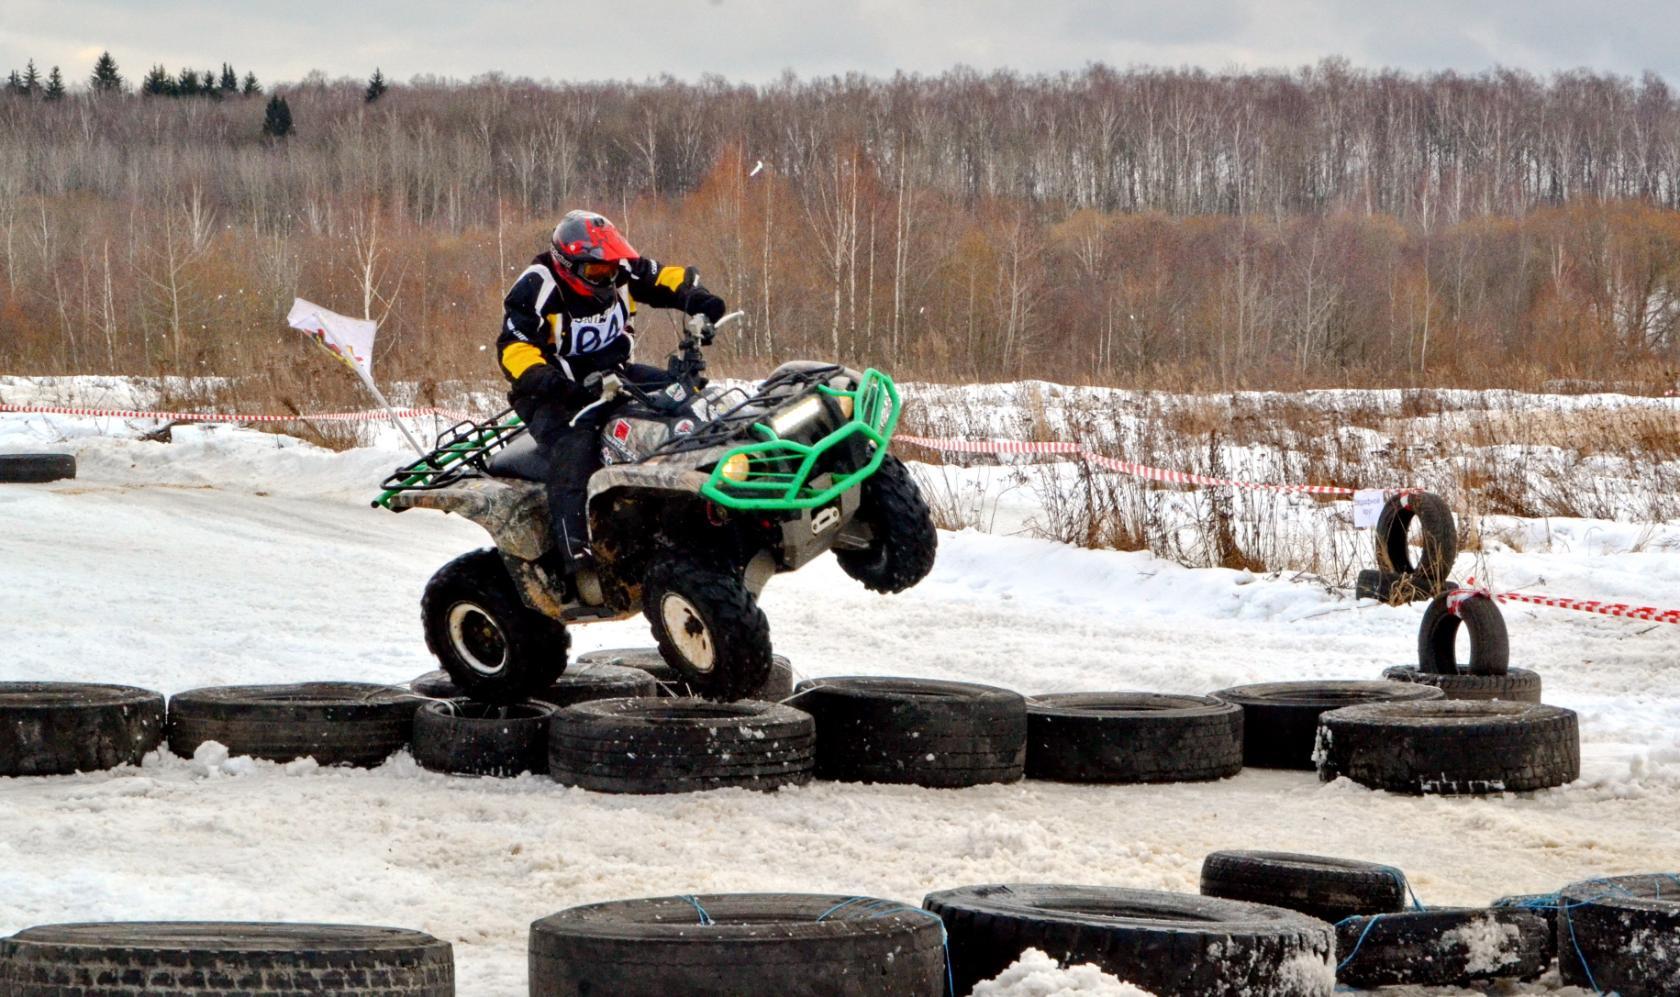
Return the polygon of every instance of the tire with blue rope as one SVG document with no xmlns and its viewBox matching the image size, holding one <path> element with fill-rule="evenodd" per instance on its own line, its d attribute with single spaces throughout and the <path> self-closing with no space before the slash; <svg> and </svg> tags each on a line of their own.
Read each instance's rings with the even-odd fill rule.
<svg viewBox="0 0 1680 997">
<path fill-rule="evenodd" d="M 1559 895 L 1558 954 L 1563 983 L 1628 997 L 1654 997 L 1680 994 L 1680 874 L 1656 874 L 1613 877 L 1576 883 L 1564 888 Z"/>
<path fill-rule="evenodd" d="M 1201 874 L 1202 895 L 1279 906 L 1333 923 L 1351 916 L 1398 912 L 1406 909 L 1408 886 L 1403 873 L 1393 866 L 1334 857 L 1292 853 L 1240 850 L 1214 851 L 1205 857 Z"/>
<path fill-rule="evenodd" d="M 1534 912 L 1510 907 L 1482 909 L 1437 909 L 1347 918 L 1336 925 L 1338 950 L 1337 983 L 1362 988 L 1395 985 L 1458 987 L 1497 980 L 1534 980 L 1550 966 L 1550 939 L 1546 918 Z"/>
<path fill-rule="evenodd" d="M 1283 908 L 1211 897 L 1111 887 L 1034 884 L 999 884 L 952 889 L 928 894 L 923 906 L 942 917 L 948 936 L 955 995 L 969 994 L 978 982 L 994 978 L 1031 947 L 1049 953 L 1065 964 L 1093 963 L 1105 972 L 1160 997 L 1326 997 L 1334 988 L 1335 933 L 1330 924 Z"/>
<path fill-rule="evenodd" d="M 616 901 L 569 908 L 532 923 L 528 939 L 530 997 L 663 997 L 680 994 L 824 995 L 828 997 L 930 997 L 945 993 L 947 975 L 943 925 L 936 916 L 896 901 L 841 895 L 773 894 L 715 894 Z"/>
</svg>

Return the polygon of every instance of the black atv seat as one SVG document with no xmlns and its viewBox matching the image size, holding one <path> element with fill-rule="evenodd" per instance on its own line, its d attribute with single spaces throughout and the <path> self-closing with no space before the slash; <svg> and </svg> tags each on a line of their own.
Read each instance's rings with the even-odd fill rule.
<svg viewBox="0 0 1680 997">
<path fill-rule="evenodd" d="M 486 468 L 492 476 L 542 482 L 546 481 L 549 473 L 549 463 L 532 434 L 527 431 L 513 442 L 492 456 L 486 463 Z"/>
</svg>

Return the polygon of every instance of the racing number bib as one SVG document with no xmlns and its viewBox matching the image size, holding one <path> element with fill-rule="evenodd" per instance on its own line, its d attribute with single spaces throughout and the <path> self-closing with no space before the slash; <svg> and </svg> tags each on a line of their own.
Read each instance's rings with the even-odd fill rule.
<svg viewBox="0 0 1680 997">
<path fill-rule="evenodd" d="M 599 315 L 571 319 L 569 328 L 564 338 L 562 353 L 567 356 L 576 356 L 594 353 L 609 346 L 624 334 L 627 318 L 625 307 L 620 298 Z"/>
</svg>

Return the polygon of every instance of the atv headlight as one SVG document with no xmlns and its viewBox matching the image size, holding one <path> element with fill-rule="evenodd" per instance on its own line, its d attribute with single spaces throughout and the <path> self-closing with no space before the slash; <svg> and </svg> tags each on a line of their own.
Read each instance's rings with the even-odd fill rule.
<svg viewBox="0 0 1680 997">
<path fill-rule="evenodd" d="M 728 457 L 721 466 L 720 472 L 723 477 L 729 480 L 739 482 L 747 479 L 749 472 L 749 459 L 746 454 L 736 453 Z"/>
<path fill-rule="evenodd" d="M 852 394 L 839 394 L 834 397 L 844 418 L 849 421 L 853 416 L 855 404 L 854 398 Z"/>
<path fill-rule="evenodd" d="M 769 428 L 779 437 L 784 439 L 796 433 L 807 423 L 821 415 L 822 409 L 821 399 L 813 395 L 803 400 L 772 418 L 769 422 Z"/>
</svg>

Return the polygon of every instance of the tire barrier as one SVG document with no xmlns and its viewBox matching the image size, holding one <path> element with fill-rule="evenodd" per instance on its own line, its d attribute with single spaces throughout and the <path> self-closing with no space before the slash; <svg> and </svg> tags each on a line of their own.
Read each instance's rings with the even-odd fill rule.
<svg viewBox="0 0 1680 997">
<path fill-rule="evenodd" d="M 548 727 L 559 707 L 541 702 L 505 705 L 483 704 L 462 699 L 428 702 L 415 713 L 411 754 L 422 768 L 452 774 L 509 777 L 526 772 L 547 774 Z"/>
<path fill-rule="evenodd" d="M 1418 666 L 1421 671 L 1440 675 L 1456 675 L 1464 671 L 1474 675 L 1494 676 L 1506 674 L 1509 667 L 1509 638 L 1501 610 L 1493 599 L 1465 588 L 1458 588 L 1435 597 L 1425 611 L 1420 627 L 1418 642 Z M 1470 662 L 1461 666 L 1457 659 L 1456 641 L 1461 624 L 1467 630 L 1471 647 Z"/>
<path fill-rule="evenodd" d="M 586 663 L 580 658 L 572 663 L 552 685 L 536 694 L 534 700 L 560 707 L 601 699 L 655 696 L 656 681 L 643 670 L 606 664 Z M 435 699 L 467 698 L 444 671 L 439 670 L 425 673 L 408 684 L 416 694 Z"/>
<path fill-rule="evenodd" d="M 452 946 L 423 932 L 393 928 L 340 925 L 221 922 L 117 922 L 49 925 L 29 928 L 0 942 L 0 992 L 10 997 L 113 997 L 137 993 L 153 997 L 218 997 L 238 993 L 277 995 L 337 993 L 389 997 L 451 997 L 455 992 Z"/>
<path fill-rule="evenodd" d="M 1546 957 L 1548 963 L 1557 956 L 1557 933 L 1559 909 L 1559 897 L 1557 893 L 1545 894 L 1515 895 L 1498 898 L 1488 905 L 1492 908 L 1517 908 L 1544 918 L 1547 924 L 1548 947 Z"/>
<path fill-rule="evenodd" d="M 189 759 L 204 742 L 215 741 L 226 747 L 230 754 L 282 762 L 309 756 L 322 766 L 341 765 L 371 768 L 410 744 L 419 699 L 403 690 L 368 683 L 316 682 L 285 685 L 261 685 L 201 688 L 175 695 L 169 702 L 168 741 L 172 753 Z"/>
<path fill-rule="evenodd" d="M 1476 675 L 1463 673 L 1439 674 L 1422 671 L 1416 665 L 1394 666 L 1384 670 L 1382 676 L 1385 680 L 1434 686 L 1441 689 L 1448 700 L 1472 700 L 1477 701 L 1500 700 L 1518 702 L 1541 703 L 1542 681 L 1538 674 L 1528 669 L 1510 668 L 1501 675 Z"/>
<path fill-rule="evenodd" d="M 1200 891 L 1205 896 L 1267 904 L 1300 912 L 1333 924 L 1351 916 L 1398 912 L 1407 909 L 1408 884 L 1402 871 L 1392 866 L 1325 856 L 1261 851 L 1229 850 L 1207 854 L 1201 870 Z"/>
<path fill-rule="evenodd" d="M 0 483 L 45 483 L 59 480 L 76 478 L 77 466 L 74 456 L 66 454 L 0 454 Z"/>
<path fill-rule="evenodd" d="M 806 783 L 811 779 L 816 731 L 811 716 L 786 705 L 754 701 L 719 703 L 696 699 L 633 698 L 585 702 L 561 709 L 550 723 L 548 757 L 550 777 L 563 784 L 599 792 L 644 794 L 675 793 L 730 787 L 764 790 Z"/>
<path fill-rule="evenodd" d="M 596 667 L 609 666 L 638 670 L 652 677 L 655 691 L 626 693 L 620 695 L 656 695 L 677 698 L 692 697 L 698 695 L 676 670 L 664 660 L 657 647 L 609 649 L 585 653 L 576 657 L 575 662 Z M 792 667 L 788 659 L 780 654 L 773 654 L 770 675 L 764 684 L 746 698 L 774 702 L 785 700 L 793 694 L 794 682 Z"/>
<path fill-rule="evenodd" d="M 1655 997 L 1680 993 L 1680 877 L 1669 873 L 1588 880 L 1565 887 L 1558 896 L 1557 947 L 1563 983 L 1588 987 L 1600 993 L 1617 993 L 1625 997 Z"/>
<path fill-rule="evenodd" d="M 1027 743 L 1024 772 L 1028 778 L 1091 783 L 1144 783 L 1206 781 L 1229 777 L 1242 770 L 1242 708 L 1210 697 L 1131 692 L 1050 694 L 1027 698 Z"/>
<path fill-rule="evenodd" d="M 1309 770 L 1315 769 L 1314 753 L 1320 715 L 1328 711 L 1360 703 L 1444 699 L 1443 691 L 1425 686 L 1382 681 L 1333 680 L 1262 683 L 1229 688 L 1212 693 L 1215 698 L 1243 707 L 1244 766 Z"/>
<path fill-rule="evenodd" d="M 1438 909 L 1347 918 L 1336 925 L 1339 959 L 1337 969 L 1337 983 L 1364 988 L 1406 984 L 1436 987 L 1461 987 L 1500 979 L 1533 980 L 1546 971 L 1551 961 L 1551 942 L 1545 917 L 1513 907 L 1484 909 Z"/>
<path fill-rule="evenodd" d="M 165 728 L 164 696 L 144 689 L 117 685 L 66 683 L 0 682 L 0 777 L 55 775 L 108 769 L 121 765 L 135 765 L 162 742 Z"/>
<path fill-rule="evenodd" d="M 529 937 L 530 997 L 582 997 L 607 993 L 618 997 L 663 997 L 680 994 L 807 994 L 840 997 L 922 997 L 944 993 L 947 979 L 943 926 L 937 917 L 895 901 L 843 895 L 769 894 L 712 894 L 605 902 L 570 908 L 532 923 Z"/>
<path fill-rule="evenodd" d="M 1023 775 L 1028 726 L 1025 699 L 1012 691 L 979 684 L 902 678 L 838 677 L 801 682 L 789 704 L 813 716 L 817 733 L 815 777 L 832 781 L 911 784 L 938 789 L 1018 781 Z"/>
<path fill-rule="evenodd" d="M 1110 974 L 1160 997 L 1324 997 L 1333 991 L 1335 939 L 1331 926 L 1305 915 L 1275 907 L 1202 896 L 1107 887 L 1011 884 L 967 887 L 928 894 L 923 907 L 941 917 L 947 930 L 955 995 L 969 994 L 977 982 L 996 977 L 1028 948 L 1041 949 L 1067 964 L 1091 962 Z"/>
<path fill-rule="evenodd" d="M 1547 705 L 1497 701 L 1379 702 L 1335 710 L 1322 715 L 1317 753 L 1321 781 L 1346 777 L 1369 787 L 1398 793 L 1468 795 L 1538 790 L 1570 783 L 1580 776 L 1579 720 L 1573 711 Z"/>
<path fill-rule="evenodd" d="M 1451 585 L 1448 580 L 1459 550 L 1456 524 L 1451 510 L 1439 496 L 1425 492 L 1406 492 L 1389 496 L 1381 511 L 1375 532 L 1376 558 L 1379 576 L 1389 576 L 1387 602 L 1397 603 L 1435 597 Z M 1420 529 L 1420 557 L 1413 563 L 1408 534 L 1414 521 Z"/>
</svg>

